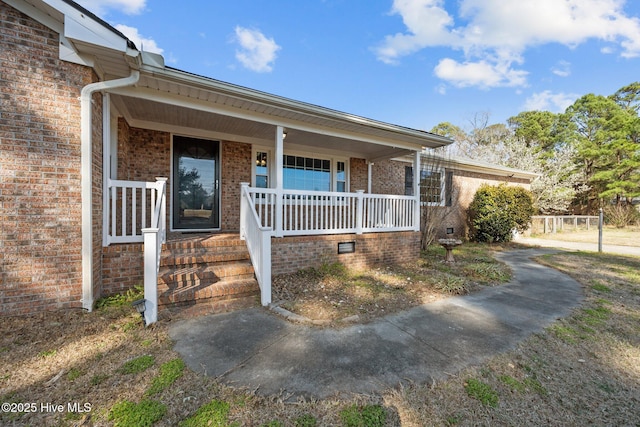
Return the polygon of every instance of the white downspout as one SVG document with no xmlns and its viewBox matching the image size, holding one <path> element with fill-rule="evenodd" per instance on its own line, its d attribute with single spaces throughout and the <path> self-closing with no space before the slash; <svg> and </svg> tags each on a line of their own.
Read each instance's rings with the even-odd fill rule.
<svg viewBox="0 0 640 427">
<path fill-rule="evenodd" d="M 140 74 L 138 70 L 133 70 L 129 77 L 119 79 L 88 84 L 81 91 L 81 200 L 82 212 L 81 216 L 82 228 L 82 307 L 90 312 L 93 307 L 94 298 L 93 293 L 93 241 L 92 218 L 92 96 L 95 92 L 108 90 L 113 88 L 130 86 L 136 84 L 139 80 Z"/>
</svg>

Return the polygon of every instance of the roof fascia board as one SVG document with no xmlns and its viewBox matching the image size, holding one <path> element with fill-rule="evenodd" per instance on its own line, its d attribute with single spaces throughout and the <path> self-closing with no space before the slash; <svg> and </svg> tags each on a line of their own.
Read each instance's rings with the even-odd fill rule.
<svg viewBox="0 0 640 427">
<path fill-rule="evenodd" d="M 151 89 L 138 87 L 115 88 L 109 93 L 125 96 L 138 98 L 172 105 L 187 108 L 249 120 L 277 126 L 289 127 L 313 133 L 365 142 L 379 145 L 402 148 L 414 151 L 421 151 L 423 146 L 419 144 L 400 141 L 392 141 L 347 131 L 340 130 L 322 126 L 314 126 L 304 123 L 272 116 L 262 113 L 245 111 L 233 107 L 217 105 L 209 101 L 184 97 Z"/>
<path fill-rule="evenodd" d="M 69 39 L 81 41 L 90 44 L 115 50 L 120 52 L 127 53 L 127 40 L 119 36 L 103 26 L 75 10 L 76 14 L 65 14 L 64 21 L 64 36 Z"/>
<path fill-rule="evenodd" d="M 430 160 L 435 160 L 435 162 L 441 162 L 445 168 L 453 168 L 463 171 L 494 175 L 506 177 L 511 177 L 515 178 L 532 180 L 540 176 L 540 174 L 521 170 L 504 167 L 497 165 L 474 164 L 470 161 L 468 162 L 456 159 L 449 159 L 438 157 L 434 158 L 433 156 L 423 154 L 421 164 L 428 164 Z M 391 160 L 408 163 L 412 163 L 413 159 L 407 156 L 392 158 Z"/>
<path fill-rule="evenodd" d="M 154 78 L 180 84 L 186 84 L 190 86 L 239 98 L 288 110 L 294 112 L 307 114 L 322 118 L 366 126 L 397 134 L 404 137 L 411 137 L 423 140 L 428 140 L 430 144 L 438 146 L 448 145 L 453 142 L 448 138 L 418 130 L 382 122 L 309 104 L 235 85 L 173 69 L 152 67 L 145 64 L 140 70 L 147 69 Z"/>
</svg>

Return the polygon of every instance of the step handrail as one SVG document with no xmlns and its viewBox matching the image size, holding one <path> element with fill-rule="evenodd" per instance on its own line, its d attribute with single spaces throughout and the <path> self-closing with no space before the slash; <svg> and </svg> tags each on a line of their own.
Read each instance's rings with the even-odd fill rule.
<svg viewBox="0 0 640 427">
<path fill-rule="evenodd" d="M 272 228 L 262 225 L 251 200 L 251 195 L 249 191 L 249 183 L 241 183 L 240 237 L 246 243 L 257 280 L 260 287 L 261 295 L 261 305 L 266 306 L 271 303 L 271 242 Z"/>
</svg>

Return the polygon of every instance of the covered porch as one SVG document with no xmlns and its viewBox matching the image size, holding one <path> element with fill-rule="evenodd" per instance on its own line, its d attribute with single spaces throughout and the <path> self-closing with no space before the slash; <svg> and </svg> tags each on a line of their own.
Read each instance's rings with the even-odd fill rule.
<svg viewBox="0 0 640 427">
<path fill-rule="evenodd" d="M 420 153 L 424 148 L 446 145 L 448 140 L 428 133 L 387 124 L 263 93 L 167 68 L 155 58 L 144 64 L 135 78 L 103 91 L 102 198 L 102 246 L 143 243 L 145 298 L 147 302 L 146 320 L 151 324 L 157 317 L 157 277 L 163 245 L 174 236 L 192 232 L 237 233 L 246 243 L 260 288 L 262 304 L 270 304 L 272 239 L 300 236 L 359 235 L 370 233 L 419 231 L 419 191 L 416 187 L 413 194 L 373 194 L 372 183 L 376 163 L 413 153 L 413 182 L 419 183 Z M 196 208 L 184 206 L 178 197 L 183 188 L 175 183 L 180 179 L 175 157 L 177 136 L 210 143 L 211 183 L 202 187 L 206 194 Z M 211 219 L 210 225 L 182 228 L 179 218 L 185 214 Z M 296 184 L 296 175 L 311 176 L 322 189 Z M 313 164 L 306 168 L 299 163 Z"/>
</svg>

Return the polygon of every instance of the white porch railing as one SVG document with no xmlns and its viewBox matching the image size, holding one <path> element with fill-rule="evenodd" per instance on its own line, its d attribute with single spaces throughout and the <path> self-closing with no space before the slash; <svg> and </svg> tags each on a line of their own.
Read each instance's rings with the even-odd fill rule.
<svg viewBox="0 0 640 427">
<path fill-rule="evenodd" d="M 416 230 L 415 218 L 415 197 L 409 196 L 366 194 L 362 191 L 351 193 L 324 192 L 293 190 L 282 190 L 282 236 L 300 235 L 352 233 L 402 231 Z M 276 221 L 276 189 L 254 188 L 247 187 L 247 199 L 252 205 L 260 225 L 272 229 L 275 236 L 278 225 Z"/>
<path fill-rule="evenodd" d="M 284 236 L 352 233 L 402 231 L 416 231 L 416 198 L 412 196 L 378 195 L 366 194 L 362 191 L 351 193 L 321 192 L 292 190 L 282 190 L 281 200 L 277 200 L 278 194 L 276 189 L 252 188 L 246 183 L 242 183 L 241 191 L 240 237 L 246 242 L 257 279 L 261 289 L 261 301 L 264 306 L 271 303 L 271 236 Z M 277 206 L 281 206 L 281 212 L 277 212 Z"/>
<path fill-rule="evenodd" d="M 156 178 L 156 182 L 141 182 L 114 180 L 108 182 L 110 197 L 107 206 L 105 229 L 106 233 L 105 240 L 106 244 L 115 243 L 144 242 L 144 287 L 145 309 L 144 315 L 146 326 L 156 322 L 158 313 L 157 282 L 161 249 L 162 244 L 166 242 L 166 184 L 167 178 Z"/>
<path fill-rule="evenodd" d="M 261 304 L 264 306 L 271 304 L 271 242 L 272 228 L 262 225 L 264 218 L 259 217 L 258 212 L 253 207 L 252 196 L 249 190 L 248 184 L 242 184 L 241 189 L 240 238 L 245 241 L 249 251 L 254 270 L 261 292 Z M 269 214 L 268 210 L 264 212 L 265 217 Z"/>
<path fill-rule="evenodd" d="M 130 243 L 143 242 L 142 229 L 155 227 L 152 216 L 159 205 L 163 207 L 163 214 L 166 219 L 166 203 L 158 203 L 166 192 L 166 184 L 167 178 L 156 178 L 156 182 L 108 180 L 109 196 L 107 219 L 105 226 L 105 241 L 106 245 L 113 243 Z"/>
</svg>

